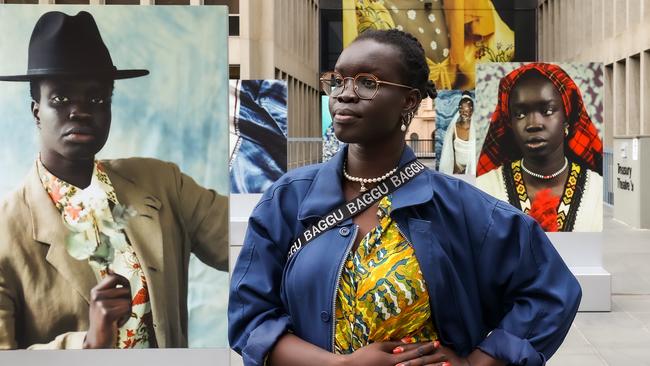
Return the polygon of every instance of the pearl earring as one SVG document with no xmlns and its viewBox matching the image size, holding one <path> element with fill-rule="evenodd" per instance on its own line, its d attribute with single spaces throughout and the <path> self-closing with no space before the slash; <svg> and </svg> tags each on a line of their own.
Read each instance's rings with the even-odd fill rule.
<svg viewBox="0 0 650 366">
<path fill-rule="evenodd" d="M 401 116 L 402 123 L 400 129 L 403 132 L 405 132 L 412 119 L 414 115 L 414 112 L 410 112 Z"/>
</svg>

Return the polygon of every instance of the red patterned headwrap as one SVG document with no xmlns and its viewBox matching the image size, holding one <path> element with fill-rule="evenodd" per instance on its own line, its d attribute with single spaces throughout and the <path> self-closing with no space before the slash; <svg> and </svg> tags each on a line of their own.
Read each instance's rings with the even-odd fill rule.
<svg viewBox="0 0 650 366">
<path fill-rule="evenodd" d="M 510 122 L 509 101 L 510 93 L 518 79 L 526 73 L 535 70 L 552 82 L 562 96 L 565 112 L 568 117 L 569 129 L 569 134 L 566 138 L 566 145 L 569 151 L 565 151 L 580 163 L 602 175 L 602 162 L 603 146 L 597 130 L 586 111 L 579 88 L 566 72 L 557 65 L 544 63 L 530 63 L 516 69 L 501 79 L 499 86 L 497 106 L 492 116 L 487 134 L 481 152 L 477 166 L 477 176 L 484 174 L 504 164 L 521 158 L 522 154 L 514 142 L 513 134 Z"/>
</svg>

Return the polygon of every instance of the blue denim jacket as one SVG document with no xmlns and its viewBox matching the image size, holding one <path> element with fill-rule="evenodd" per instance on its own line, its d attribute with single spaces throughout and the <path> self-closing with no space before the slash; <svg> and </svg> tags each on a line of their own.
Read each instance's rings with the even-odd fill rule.
<svg viewBox="0 0 650 366">
<path fill-rule="evenodd" d="M 432 314 L 441 342 L 465 357 L 477 347 L 489 355 L 516 365 L 543 365 L 562 343 L 576 313 L 581 295 L 580 286 L 537 223 L 520 211 L 455 178 L 427 170 L 393 193 L 392 216 L 413 247 L 428 289 Z M 243 356 L 245 365 L 261 365 L 266 355 L 280 336 L 289 332 L 330 352 L 333 347 L 335 296 L 343 261 L 353 242 L 357 230 L 351 219 L 326 232 L 303 248 L 286 263 L 289 244 L 310 224 L 345 201 L 341 186 L 343 160 L 348 148 L 344 148 L 330 162 L 294 170 L 285 175 L 266 192 L 252 213 L 243 247 L 232 274 L 229 308 L 229 339 L 232 348 Z M 416 157 L 407 146 L 399 164 L 403 164 Z"/>
</svg>

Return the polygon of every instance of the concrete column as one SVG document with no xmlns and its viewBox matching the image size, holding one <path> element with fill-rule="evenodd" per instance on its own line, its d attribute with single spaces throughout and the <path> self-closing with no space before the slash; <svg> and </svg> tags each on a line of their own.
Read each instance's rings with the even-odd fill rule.
<svg viewBox="0 0 650 366">
<path fill-rule="evenodd" d="M 646 50 L 640 54 L 640 93 L 639 97 L 640 103 L 640 130 L 642 135 L 650 135 L 650 50 Z"/>
</svg>

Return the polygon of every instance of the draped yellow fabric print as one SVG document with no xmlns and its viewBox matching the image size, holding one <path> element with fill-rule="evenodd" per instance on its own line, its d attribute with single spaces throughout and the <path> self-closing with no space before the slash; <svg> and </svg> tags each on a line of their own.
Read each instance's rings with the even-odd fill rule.
<svg viewBox="0 0 650 366">
<path fill-rule="evenodd" d="M 500 16 L 491 0 L 432 0 L 430 8 L 426 8 L 421 0 L 343 0 L 343 47 L 349 45 L 359 34 L 368 29 L 390 29 L 394 28 L 408 32 L 415 36 L 423 46 L 430 70 L 430 80 L 434 82 L 438 89 L 475 89 L 475 65 L 479 62 L 508 62 L 514 60 L 514 33 Z"/>
<path fill-rule="evenodd" d="M 143 270 L 135 252 L 131 245 L 127 245 L 125 251 L 116 251 L 113 263 L 110 267 L 112 271 L 123 276 L 129 280 L 132 293 L 132 315 L 123 326 L 119 328 L 116 348 L 144 348 L 157 347 L 153 325 L 153 319 L 147 283 Z M 58 178 L 46 169 L 39 159 L 37 159 L 37 167 L 41 181 L 48 194 L 66 222 L 73 223 L 86 212 L 84 205 L 88 205 L 87 199 L 102 199 L 108 201 L 101 205 L 104 209 L 93 211 L 100 217 L 95 217 L 93 222 L 100 222 L 104 220 L 112 221 L 113 217 L 110 208 L 110 204 L 115 205 L 119 204 L 118 200 L 110 180 L 99 162 L 95 162 L 93 173 L 90 186 L 85 189 L 81 189 Z M 92 265 L 93 261 L 88 261 L 93 269 L 98 281 L 106 276 L 106 270 L 103 266 Z"/>
<path fill-rule="evenodd" d="M 350 253 L 346 259 L 340 279 L 336 297 L 335 324 L 335 353 L 344 354 L 350 353 L 370 343 L 391 340 L 399 340 L 405 337 L 412 337 L 414 342 L 436 340 L 437 336 L 431 315 L 427 288 L 413 249 L 409 242 L 400 233 L 396 223 L 390 218 L 391 199 L 389 195 L 379 202 L 378 216 L 380 224 L 364 237 L 356 251 Z"/>
</svg>

